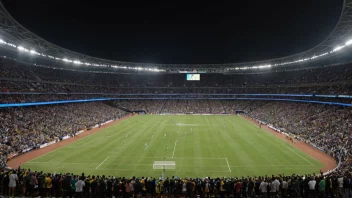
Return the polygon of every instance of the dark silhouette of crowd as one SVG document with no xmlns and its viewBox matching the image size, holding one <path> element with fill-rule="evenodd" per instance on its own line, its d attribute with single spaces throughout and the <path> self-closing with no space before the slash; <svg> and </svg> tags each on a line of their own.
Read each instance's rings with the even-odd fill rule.
<svg viewBox="0 0 352 198">
<path fill-rule="evenodd" d="M 75 175 L 71 173 L 47 173 L 28 170 L 29 169 L 19 169 L 0 173 L 0 190 L 3 195 L 7 196 L 15 195 L 25 197 L 60 197 L 91 198 L 100 198 L 153 197 L 187 197 L 191 198 L 196 197 L 221 197 L 219 198 L 232 197 L 236 198 L 245 197 L 251 198 L 256 197 L 318 197 L 351 197 L 351 191 L 352 179 L 351 175 L 341 175 L 333 174 L 326 176 L 312 174 L 306 175 L 292 175 L 288 176 L 282 175 L 242 177 L 214 178 L 209 177 L 197 178 L 181 178 L 172 176 L 164 178 L 146 177 L 123 177 L 107 175 L 86 175 L 83 173 L 80 175 Z M 13 187 L 7 188 L 14 179 L 16 181 Z"/>
</svg>

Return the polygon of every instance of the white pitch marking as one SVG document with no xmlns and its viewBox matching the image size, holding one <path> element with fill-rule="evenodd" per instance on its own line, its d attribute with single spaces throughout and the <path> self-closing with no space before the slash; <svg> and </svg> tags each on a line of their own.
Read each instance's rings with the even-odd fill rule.
<svg viewBox="0 0 352 198">
<path fill-rule="evenodd" d="M 284 143 L 283 145 L 293 152 L 300 157 L 306 161 L 311 165 L 313 165 L 309 160 L 302 156 L 298 153 L 286 145 Z"/>
<path fill-rule="evenodd" d="M 174 150 L 173 151 L 172 158 L 174 158 L 174 155 L 176 147 L 177 141 L 175 141 Z"/>
<path fill-rule="evenodd" d="M 230 172 L 232 172 L 229 165 L 227 158 L 225 158 L 226 161 Z"/>
<path fill-rule="evenodd" d="M 24 163 L 26 163 L 31 162 L 35 160 L 45 156 L 58 150 L 65 148 L 70 148 L 69 146 L 73 145 L 73 144 L 82 140 L 91 136 L 92 135 L 94 135 L 94 133 L 92 134 L 90 134 L 76 141 L 70 143 L 61 147 L 55 149 L 51 151 L 39 156 L 32 159 Z"/>
<path fill-rule="evenodd" d="M 270 165 L 233 165 L 229 167 L 232 167 L 239 168 L 258 167 L 291 167 L 295 168 L 304 167 L 310 167 L 313 165 L 279 165 L 272 164 Z M 89 164 L 100 163 L 98 162 L 28 162 L 26 163 L 33 164 L 52 164 L 56 163 L 65 164 Z M 145 166 L 147 165 L 149 166 L 153 164 L 150 164 L 141 163 L 139 164 L 122 164 L 124 165 L 141 166 Z M 180 166 L 191 167 L 195 167 L 204 166 L 202 165 L 181 165 Z M 223 166 L 205 166 L 208 167 L 228 167 L 227 165 Z M 225 159 L 226 161 L 226 158 L 217 158 L 220 159 Z M 183 158 L 179 158 L 177 159 L 181 159 Z M 101 169 L 99 170 L 103 170 L 105 169 Z M 118 170 L 117 168 L 116 170 Z"/>
<path fill-rule="evenodd" d="M 159 156 L 161 157 L 147 157 L 141 156 L 137 157 L 125 156 L 116 156 L 112 155 L 108 157 L 120 158 L 124 158 L 137 159 L 145 158 L 154 159 L 161 159 L 164 157 Z M 198 157 L 173 157 L 176 159 L 192 159 L 207 160 L 215 160 L 226 159 L 224 158 L 214 158 Z M 111 153 L 113 152 L 108 152 Z"/>
<path fill-rule="evenodd" d="M 104 162 L 110 158 L 110 156 L 108 156 L 103 162 L 96 167 L 97 170 Z"/>
</svg>

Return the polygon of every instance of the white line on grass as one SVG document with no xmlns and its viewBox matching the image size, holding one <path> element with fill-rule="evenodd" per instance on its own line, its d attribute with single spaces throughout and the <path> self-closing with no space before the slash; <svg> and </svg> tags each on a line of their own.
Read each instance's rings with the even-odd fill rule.
<svg viewBox="0 0 352 198">
<path fill-rule="evenodd" d="M 141 169 L 125 168 L 100 168 L 99 170 L 117 171 L 126 171 L 141 172 L 145 172 L 147 171 L 145 169 Z M 189 169 L 185 170 L 184 171 L 205 173 L 209 174 L 209 172 L 212 173 L 227 173 L 230 171 L 209 171 L 211 170 L 206 171 L 200 169 L 194 170 L 187 170 Z M 76 170 L 95 170 L 94 168 L 84 167 L 72 167 L 69 169 Z M 159 172 L 161 171 L 159 170 L 155 170 L 151 169 L 146 172 Z M 301 170 L 301 167 L 296 167 L 298 168 L 290 168 L 290 170 Z M 171 171 L 175 171 L 173 170 L 168 170 Z M 246 168 L 248 167 L 244 167 L 242 168 Z"/>
<path fill-rule="evenodd" d="M 76 141 L 70 143 L 61 147 L 55 149 L 51 151 L 39 156 L 32 159 L 24 163 L 27 163 L 33 161 L 37 159 L 45 156 L 55 151 L 59 150 L 63 148 L 71 148 L 67 146 L 71 146 L 71 145 L 76 143 L 90 136 L 96 134 L 94 133 L 89 135 L 88 135 Z"/>
<path fill-rule="evenodd" d="M 64 148 L 71 148 L 76 146 L 74 144 L 79 142 L 80 141 L 97 134 L 100 132 L 103 132 L 104 129 L 94 133 L 93 133 L 81 138 L 78 140 L 62 146 L 44 154 L 34 158 L 24 163 L 24 164 L 27 163 L 31 162 L 35 160 L 43 157 L 49 154 Z M 133 117 L 137 117 L 138 116 L 134 116 L 129 118 L 123 119 L 124 120 L 119 119 L 119 122 L 118 122 L 113 125 L 120 125 L 127 124 L 133 121 Z M 88 143 L 86 142 L 81 145 Z M 85 147 L 83 148 L 87 148 L 89 147 Z M 107 126 L 105 129 L 108 128 Z M 81 148 L 81 147 L 82 146 L 78 147 Z"/>
<path fill-rule="evenodd" d="M 273 164 L 269 165 L 233 165 L 229 167 L 238 168 L 265 167 L 291 167 L 295 168 L 295 167 L 299 168 L 300 167 L 312 167 L 312 165 L 278 165 Z M 34 164 L 43 164 L 43 165 L 59 163 L 62 164 L 97 164 L 100 162 L 29 162 L 27 163 Z M 153 164 L 148 163 L 140 163 L 136 164 L 124 163 L 119 165 L 141 166 L 149 166 Z M 204 166 L 202 163 L 202 165 L 181 165 L 179 166 L 190 167 L 197 167 Z M 206 167 L 228 167 L 228 165 L 221 166 L 215 165 L 217 166 L 205 166 Z M 104 170 L 100 168 L 99 170 Z M 222 158 L 225 159 L 226 161 L 226 158 Z"/>
<path fill-rule="evenodd" d="M 293 152 L 300 157 L 306 161 L 311 165 L 313 165 L 309 160 L 302 156 L 294 150 L 290 148 L 290 147 L 285 144 L 283 144 L 283 145 Z"/>
<path fill-rule="evenodd" d="M 174 157 L 175 150 L 176 148 L 177 140 L 176 139 L 173 152 L 172 157 L 173 159 Z"/>
<path fill-rule="evenodd" d="M 57 163 L 62 164 L 97 164 L 100 162 L 27 162 L 25 163 L 32 164 L 59 164 Z"/>
<path fill-rule="evenodd" d="M 298 153 L 294 150 L 292 149 L 283 142 L 282 144 L 286 147 L 291 151 L 293 152 L 301 158 L 308 162 L 310 165 L 313 165 L 310 161 Z M 242 117 L 242 119 L 246 120 L 246 119 Z M 316 159 L 312 157 L 312 158 L 316 160 Z M 252 125 L 254 126 L 253 122 Z M 249 122 L 248 119 L 247 122 Z"/>
<path fill-rule="evenodd" d="M 150 159 L 162 159 L 165 157 L 147 157 L 141 156 L 137 157 L 125 156 L 116 156 L 112 155 L 108 157 L 118 158 L 122 158 L 137 159 L 145 158 Z M 203 157 L 205 158 L 201 157 L 174 157 L 174 159 L 185 159 L 183 160 L 191 159 L 208 160 L 215 160 L 226 159 L 224 158 L 209 158 Z M 108 152 L 111 153 L 113 152 Z"/>
<path fill-rule="evenodd" d="M 225 158 L 230 172 L 232 172 L 229 165 L 227 158 Z"/>
<path fill-rule="evenodd" d="M 82 140 L 98 133 L 99 132 L 103 131 L 101 130 L 95 133 L 90 134 L 84 137 L 79 139 L 79 140 L 72 142 L 66 145 L 64 145 L 61 147 L 55 149 L 51 151 L 39 156 L 32 159 L 24 163 L 24 164 L 35 160 L 45 156 L 55 151 L 59 150 L 63 148 L 71 148 L 68 146 L 71 146 L 76 143 Z M 116 124 L 122 123 L 124 120 L 128 120 L 127 118 L 123 120 L 119 119 L 120 121 L 117 123 Z"/>
<path fill-rule="evenodd" d="M 145 169 L 139 169 L 123 168 L 113 168 L 115 169 L 107 168 L 102 168 L 98 170 L 118 171 L 125 171 L 140 172 L 140 171 L 145 172 L 160 172 L 160 170 L 156 169 L 155 170 L 151 169 L 146 171 Z M 90 168 L 79 167 L 75 168 L 77 167 L 72 167 L 72 169 L 85 170 L 93 170 Z M 209 171 L 212 173 L 217 172 L 221 173 L 225 173 L 229 171 Z M 209 173 L 210 172 L 204 171 L 201 172 L 205 172 Z M 170 171 L 175 171 L 173 170 L 167 170 Z M 189 171 L 194 171 L 192 170 L 186 170 Z"/>
<path fill-rule="evenodd" d="M 312 167 L 312 165 L 278 165 L 273 164 L 269 165 L 242 165 L 238 166 L 234 165 L 235 166 L 231 166 L 229 167 L 243 168 L 258 167 Z"/>
<path fill-rule="evenodd" d="M 176 145 L 178 140 L 176 140 L 175 143 L 173 152 L 172 157 L 173 158 L 174 158 L 175 148 L 176 150 Z M 181 127 L 180 125 L 177 133 L 178 135 L 179 133 L 179 132 L 181 128 Z"/>
<path fill-rule="evenodd" d="M 182 126 L 199 126 L 199 124 L 186 124 L 180 123 L 176 123 L 176 125 L 181 127 Z"/>
<path fill-rule="evenodd" d="M 104 162 L 110 158 L 110 156 L 108 156 L 103 162 L 96 167 L 97 170 Z"/>
</svg>

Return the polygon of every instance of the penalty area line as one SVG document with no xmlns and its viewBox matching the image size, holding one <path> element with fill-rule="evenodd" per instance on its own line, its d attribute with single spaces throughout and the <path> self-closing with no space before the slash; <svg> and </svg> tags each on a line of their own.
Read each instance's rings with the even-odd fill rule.
<svg viewBox="0 0 352 198">
<path fill-rule="evenodd" d="M 294 150 L 292 149 L 284 143 L 283 144 L 283 145 L 298 156 L 309 163 L 311 165 L 313 165 L 309 160 L 298 153 Z"/>
<path fill-rule="evenodd" d="M 99 164 L 96 168 L 97 169 L 107 160 L 111 157 L 109 155 L 103 162 Z"/>
<path fill-rule="evenodd" d="M 232 172 L 229 165 L 227 158 L 224 159 L 226 160 L 229 171 Z"/>
<path fill-rule="evenodd" d="M 174 157 L 175 150 L 176 148 L 177 140 L 176 139 L 173 152 L 172 157 L 173 159 Z"/>
</svg>

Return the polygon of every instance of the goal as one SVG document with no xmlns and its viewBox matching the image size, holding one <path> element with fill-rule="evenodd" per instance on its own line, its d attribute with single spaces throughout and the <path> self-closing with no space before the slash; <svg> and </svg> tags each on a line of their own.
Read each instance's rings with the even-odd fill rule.
<svg viewBox="0 0 352 198">
<path fill-rule="evenodd" d="M 173 170 L 176 168 L 176 164 L 175 161 L 154 161 L 153 165 L 153 169 L 160 170 Z"/>
</svg>

